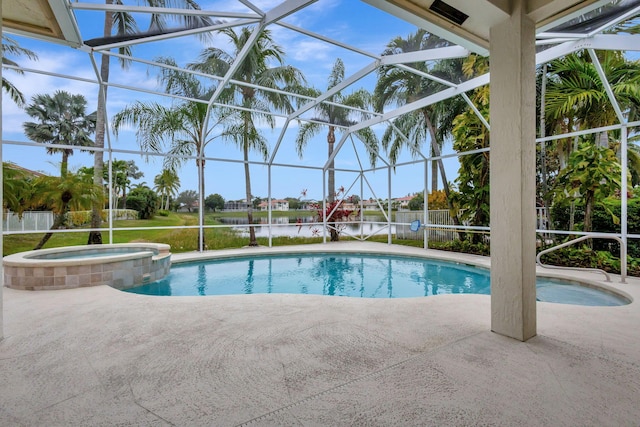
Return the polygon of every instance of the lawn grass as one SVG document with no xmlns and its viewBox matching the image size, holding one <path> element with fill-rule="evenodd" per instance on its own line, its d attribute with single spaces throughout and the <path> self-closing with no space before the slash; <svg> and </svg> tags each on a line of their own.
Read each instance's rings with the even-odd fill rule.
<svg viewBox="0 0 640 427">
<path fill-rule="evenodd" d="M 171 245 L 171 251 L 175 253 L 193 251 L 197 250 L 198 237 L 198 228 L 181 228 L 185 226 L 196 226 L 198 222 L 198 213 L 178 213 L 172 212 L 167 216 L 156 215 L 153 219 L 145 220 L 124 220 L 114 221 L 114 228 L 135 228 L 131 230 L 113 230 L 113 243 L 147 242 L 164 243 Z M 239 248 L 248 245 L 248 238 L 229 228 L 206 228 L 205 233 L 205 245 L 208 250 Z M 35 247 L 45 233 L 25 234 L 5 235 L 3 239 L 3 251 L 4 255 L 31 250 Z M 68 231 L 53 234 L 43 248 L 49 248 L 82 245 L 87 244 L 88 231 Z M 272 237 L 272 245 L 277 246 L 321 242 L 323 238 L 281 237 Z M 293 217 L 310 215 L 309 211 L 279 212 L 276 216 L 284 216 Z M 214 214 L 206 214 L 205 219 L 205 225 L 220 225 L 219 217 Z M 246 216 L 246 212 L 224 213 L 226 217 L 241 217 Z M 108 229 L 102 233 L 104 244 L 109 242 Z M 268 246 L 268 238 L 258 238 L 258 244 Z M 137 230 L 143 227 L 159 227 L 152 230 Z M 260 216 L 265 216 L 266 212 L 260 212 Z M 179 227 L 167 229 L 161 227 Z"/>
</svg>

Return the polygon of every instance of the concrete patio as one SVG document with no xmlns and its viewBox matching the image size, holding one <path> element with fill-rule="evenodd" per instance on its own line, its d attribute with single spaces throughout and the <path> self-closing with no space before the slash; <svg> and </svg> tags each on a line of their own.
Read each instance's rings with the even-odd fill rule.
<svg viewBox="0 0 640 427">
<path fill-rule="evenodd" d="M 154 297 L 124 293 L 106 286 L 56 291 L 21 291 L 4 288 L 5 339 L 0 342 L 0 426 L 133 426 L 146 425 L 207 426 L 444 425 L 637 426 L 640 422 L 640 279 L 629 279 L 627 284 L 612 284 L 637 301 L 622 307 L 591 307 L 538 303 L 538 336 L 524 343 L 490 332 L 490 296 L 456 295 L 389 300 L 289 295 L 246 295 L 215 297 Z M 433 256 L 487 265 L 486 258 L 428 251 Z M 380 247 L 376 244 L 341 244 L 334 247 L 362 250 Z M 571 272 L 565 276 L 601 281 L 602 275 Z M 425 254 L 424 250 L 383 245 L 386 250 Z"/>
</svg>

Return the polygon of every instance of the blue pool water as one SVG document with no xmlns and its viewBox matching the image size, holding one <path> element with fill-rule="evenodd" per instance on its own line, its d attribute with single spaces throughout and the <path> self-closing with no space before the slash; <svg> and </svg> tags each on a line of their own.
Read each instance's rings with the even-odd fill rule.
<svg viewBox="0 0 640 427">
<path fill-rule="evenodd" d="M 427 296 L 445 294 L 490 294 L 490 274 L 488 270 L 462 264 L 417 258 L 352 254 L 305 254 L 295 255 L 248 257 L 179 264 L 172 266 L 170 274 L 162 280 L 126 290 L 133 293 L 164 296 L 180 296 L 281 293 L 296 294 L 311 294 L 371 298 L 395 298 Z M 623 305 L 629 302 L 610 293 L 565 282 L 542 278 L 537 279 L 537 297 L 539 301 L 586 305 Z"/>
</svg>

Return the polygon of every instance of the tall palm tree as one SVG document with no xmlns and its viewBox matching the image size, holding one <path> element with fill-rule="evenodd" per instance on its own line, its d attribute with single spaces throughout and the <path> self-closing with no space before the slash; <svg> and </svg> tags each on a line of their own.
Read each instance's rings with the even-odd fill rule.
<svg viewBox="0 0 640 427">
<path fill-rule="evenodd" d="M 175 197 L 180 187 L 180 179 L 176 172 L 170 169 L 163 169 L 162 172 L 154 177 L 154 190 L 161 195 L 161 204 L 164 200 L 164 209 L 169 211 L 171 197 Z"/>
<path fill-rule="evenodd" d="M 429 106 L 425 107 L 397 118 L 385 131 L 382 137 L 382 146 L 388 151 L 391 163 L 395 164 L 402 149 L 406 147 L 415 158 L 420 154 L 422 146 L 429 136 L 431 143 L 431 155 L 436 157 L 440 156 L 445 139 L 451 136 L 455 117 L 467 109 L 466 104 L 462 98 L 457 97 Z M 386 105 L 402 105 L 415 101 L 445 88 L 443 84 L 424 77 L 425 72 L 456 84 L 463 80 L 462 59 L 440 60 L 431 67 L 426 63 L 409 64 L 418 73 L 393 66 L 380 67 L 374 95 L 376 110 L 382 112 Z M 389 55 L 448 46 L 448 42 L 421 29 L 405 38 L 398 37 L 390 41 L 382 55 Z M 440 159 L 432 163 L 432 192 L 438 188 L 438 170 L 450 210 L 454 212 L 449 185 L 443 161 Z M 454 224 L 461 225 L 456 213 L 453 217 Z M 460 238 L 464 240 L 465 234 L 460 232 Z"/>
<path fill-rule="evenodd" d="M 121 12 L 105 11 L 103 37 L 107 39 L 113 36 L 120 36 L 128 34 L 134 34 L 139 31 L 133 15 L 127 12 Z M 182 24 L 188 27 L 210 25 L 211 21 L 209 17 L 174 14 L 155 14 L 151 15 L 149 30 L 161 31 L 166 29 L 166 17 L 177 20 Z M 104 85 L 99 88 L 98 98 L 95 146 L 103 150 L 105 137 L 107 90 L 108 86 Z M 200 9 L 197 3 L 193 0 L 145 0 L 147 5 L 157 7 L 172 7 L 190 9 Z M 103 151 L 97 149 L 94 153 L 94 185 L 101 185 L 104 166 Z M 110 55 L 102 55 L 100 67 L 100 80 L 105 84 L 109 81 L 110 67 Z M 95 204 L 92 209 L 91 227 L 95 229 L 100 227 L 102 206 Z M 88 244 L 102 244 L 102 237 L 100 231 L 91 231 L 88 238 Z M 119 47 L 119 53 L 131 57 L 131 50 L 130 46 Z M 123 4 L 122 0 L 105 0 L 106 5 Z M 125 59 L 120 58 L 121 67 L 126 67 L 128 63 Z"/>
<path fill-rule="evenodd" d="M 300 126 L 295 143 L 298 154 L 301 158 L 308 142 L 326 126 L 327 134 L 328 158 L 331 158 L 334 148 L 337 126 L 350 126 L 356 124 L 356 115 L 363 120 L 369 119 L 369 115 L 359 111 L 341 107 L 335 105 L 336 103 L 362 110 L 369 108 L 372 102 L 372 95 L 363 88 L 345 96 L 340 92 L 335 93 L 324 102 L 319 104 L 315 107 L 315 115 L 312 122 L 306 122 Z M 378 154 L 378 138 L 370 128 L 366 128 L 353 133 L 363 144 L 369 156 L 371 164 L 374 165 Z M 343 62 L 339 57 L 334 64 L 328 80 L 327 91 L 344 81 L 345 70 Z M 328 180 L 327 184 L 328 192 L 328 201 L 331 205 L 335 200 L 336 195 L 334 162 L 332 161 L 328 168 Z M 330 230 L 331 241 L 339 241 L 339 232 L 332 226 Z M 315 97 L 320 96 L 320 91 L 312 89 L 309 94 Z"/>
<path fill-rule="evenodd" d="M 37 54 L 31 50 L 21 47 L 16 40 L 3 34 L 2 37 L 2 65 L 18 66 L 18 63 L 8 58 L 7 55 L 24 56 L 35 61 L 37 58 Z M 2 80 L 2 88 L 17 105 L 21 107 L 25 105 L 25 99 L 23 94 L 8 80 L 7 80 L 3 73 Z M 24 73 L 20 70 L 13 70 L 20 74 Z"/>
<path fill-rule="evenodd" d="M 253 212 L 250 204 L 252 199 L 249 160 L 249 151 L 257 151 L 266 161 L 267 153 L 267 144 L 256 125 L 262 122 L 273 128 L 276 123 L 270 111 L 292 112 L 293 107 L 288 96 L 281 93 L 260 89 L 259 87 L 278 89 L 303 86 L 304 78 L 299 70 L 291 66 L 283 65 L 284 51 L 274 41 L 268 29 L 263 29 L 231 77 L 235 80 L 251 84 L 251 86 L 233 85 L 221 94 L 221 100 L 239 105 L 244 109 L 236 111 L 235 122 L 229 129 L 233 132 L 227 134 L 226 139 L 238 144 L 243 152 L 246 198 L 248 205 L 247 216 L 249 224 L 253 224 Z M 200 54 L 199 62 L 188 65 L 192 69 L 220 76 L 225 75 L 235 65 L 236 59 L 247 43 L 251 40 L 252 32 L 250 28 L 244 27 L 237 33 L 229 27 L 218 32 L 228 37 L 232 44 L 234 51 L 228 52 L 216 47 L 207 48 Z M 250 246 L 258 246 L 254 228 L 250 226 Z M 274 62 L 279 65 L 270 66 Z"/>
<path fill-rule="evenodd" d="M 395 104 L 403 104 L 415 101 L 445 88 L 441 83 L 425 78 L 424 74 L 440 74 L 443 79 L 457 82 L 461 79 L 460 60 L 453 60 L 443 63 L 440 70 L 430 66 L 425 62 L 409 64 L 416 72 L 394 66 L 386 66 L 379 68 L 378 79 L 374 93 L 376 110 L 381 112 L 386 105 Z M 440 119 L 438 113 L 448 110 L 455 106 L 454 113 L 460 109 L 460 101 L 455 104 L 449 101 L 449 109 L 437 109 L 432 105 L 413 113 L 419 116 L 399 121 L 396 126 L 401 125 L 406 126 L 400 129 L 414 136 L 407 141 L 396 133 L 392 126 L 387 131 L 383 137 L 383 147 L 389 150 L 390 159 L 394 164 L 403 147 L 407 145 L 412 154 L 417 155 L 428 134 L 432 140 L 432 156 L 439 156 L 443 143 L 442 135 L 437 133 L 437 125 Z M 420 29 L 406 38 L 396 37 L 388 43 L 383 55 L 399 54 L 448 46 L 449 42 Z M 437 190 L 438 174 L 439 163 L 435 160 L 432 164 L 432 190 Z M 446 173 L 445 177 L 443 185 L 446 185 Z"/>
<path fill-rule="evenodd" d="M 228 135 L 224 129 L 220 130 L 219 126 L 225 123 L 230 113 L 228 109 L 212 107 L 210 117 L 215 120 L 211 126 L 208 121 L 206 100 L 211 97 L 214 89 L 204 87 L 200 81 L 191 74 L 178 71 L 173 68 L 163 68 L 159 79 L 169 93 L 190 99 L 175 102 L 168 106 L 153 102 L 136 102 L 115 115 L 112 124 L 116 137 L 121 127 L 128 125 L 135 127 L 137 140 L 143 151 L 163 152 L 167 144 L 169 148 L 164 159 L 164 167 L 174 171 L 181 165 L 187 156 L 196 156 L 196 165 L 201 172 L 199 176 L 199 191 L 204 194 L 204 161 L 199 155 L 210 142 L 219 137 Z M 159 58 L 157 61 L 176 68 L 176 62 L 170 58 Z M 203 241 L 203 235 L 198 238 Z"/>
<path fill-rule="evenodd" d="M 90 135 L 95 131 L 96 121 L 96 112 L 86 115 L 86 99 L 81 95 L 73 95 L 65 91 L 56 91 L 53 96 L 47 94 L 33 95 L 31 104 L 27 106 L 25 110 L 28 115 L 37 120 L 37 122 L 23 122 L 24 131 L 28 138 L 36 142 L 47 144 L 47 154 L 62 153 L 61 170 L 61 178 L 67 174 L 68 166 L 68 157 L 73 154 L 72 148 L 56 148 L 56 145 L 81 146 L 93 145 Z"/>
</svg>

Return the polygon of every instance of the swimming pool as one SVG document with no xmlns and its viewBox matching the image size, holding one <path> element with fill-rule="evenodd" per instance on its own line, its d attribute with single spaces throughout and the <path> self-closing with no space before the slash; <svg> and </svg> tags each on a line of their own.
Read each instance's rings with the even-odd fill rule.
<svg viewBox="0 0 640 427">
<path fill-rule="evenodd" d="M 133 293 L 164 296 L 177 296 L 286 293 L 291 294 L 310 294 L 370 298 L 396 298 L 428 296 L 446 294 L 490 294 L 490 274 L 488 270 L 469 265 L 423 258 L 398 256 L 336 253 L 315 253 L 311 254 L 240 257 L 174 264 L 168 276 L 161 280 L 126 290 Z M 567 282 L 539 277 L 537 281 L 538 301 L 585 305 L 622 305 L 630 303 L 627 299 L 611 293 Z"/>
</svg>

